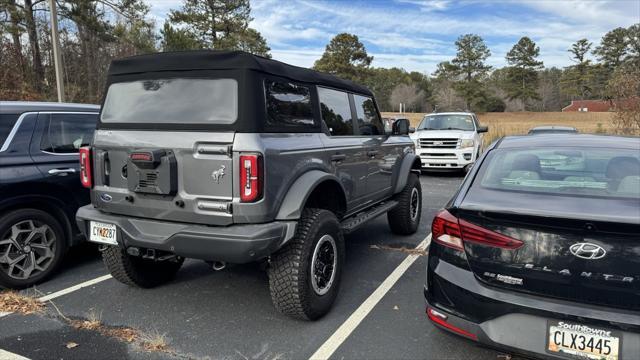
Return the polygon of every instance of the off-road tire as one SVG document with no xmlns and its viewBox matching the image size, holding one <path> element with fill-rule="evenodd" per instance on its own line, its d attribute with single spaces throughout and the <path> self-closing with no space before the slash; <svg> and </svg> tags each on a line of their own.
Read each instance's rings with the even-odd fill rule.
<svg viewBox="0 0 640 360">
<path fill-rule="evenodd" d="M 304 210 L 298 223 L 295 236 L 285 246 L 272 256 L 268 272 L 271 297 L 274 305 L 278 311 L 289 316 L 304 320 L 315 320 L 326 314 L 330 309 L 338 293 L 344 260 L 344 237 L 337 217 L 330 211 L 321 209 L 309 208 Z M 335 273 L 333 281 L 325 294 L 319 295 L 313 288 L 311 267 L 314 250 L 321 238 L 326 235 L 330 235 L 335 242 L 337 263 L 334 269 Z"/>
<path fill-rule="evenodd" d="M 422 206 L 422 197 L 421 186 L 418 175 L 410 173 L 404 188 L 400 193 L 396 195 L 395 200 L 399 202 L 398 205 L 387 213 L 388 223 L 393 234 L 406 235 L 414 234 L 417 230 L 420 222 Z M 417 214 L 412 214 L 411 202 L 414 191 L 417 191 L 418 206 L 417 207 Z"/>
<path fill-rule="evenodd" d="M 149 288 L 155 287 L 168 282 L 173 279 L 184 262 L 183 258 L 177 258 L 172 260 L 156 261 L 144 259 L 128 255 L 125 250 L 117 246 L 108 246 L 102 252 L 103 261 L 114 278 L 123 283 L 134 287 Z"/>
<path fill-rule="evenodd" d="M 19 289 L 25 288 L 41 282 L 45 280 L 57 270 L 68 248 L 66 236 L 62 226 L 56 218 L 49 214 L 41 210 L 29 208 L 15 210 L 0 215 L 0 241 L 14 225 L 26 221 L 32 221 L 34 226 L 45 225 L 51 230 L 50 235 L 55 236 L 53 256 L 46 269 L 24 279 L 17 279 L 6 274 L 4 270 L 0 269 L 0 286 L 8 288 Z"/>
</svg>

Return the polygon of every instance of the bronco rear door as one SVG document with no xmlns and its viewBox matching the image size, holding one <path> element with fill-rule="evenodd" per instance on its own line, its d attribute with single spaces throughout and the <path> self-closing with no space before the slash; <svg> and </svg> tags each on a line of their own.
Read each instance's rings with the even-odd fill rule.
<svg viewBox="0 0 640 360">
<path fill-rule="evenodd" d="M 232 223 L 231 206 L 233 195 L 233 167 L 232 146 L 235 134 L 233 127 L 238 115 L 238 81 L 232 78 L 184 78 L 180 77 L 164 78 L 160 77 L 112 83 L 108 89 L 93 149 L 94 179 L 94 205 L 103 211 L 125 215 L 171 221 L 224 225 Z"/>
</svg>

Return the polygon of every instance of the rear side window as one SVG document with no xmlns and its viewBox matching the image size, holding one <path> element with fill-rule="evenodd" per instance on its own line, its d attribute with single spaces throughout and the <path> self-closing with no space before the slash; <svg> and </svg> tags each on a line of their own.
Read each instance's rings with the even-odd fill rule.
<svg viewBox="0 0 640 360">
<path fill-rule="evenodd" d="M 129 82 L 114 83 L 109 86 L 102 111 L 101 119 L 102 123 L 143 123 L 176 124 L 180 123 L 195 124 L 230 124 L 235 122 L 238 114 L 238 82 L 232 79 L 171 78 L 173 79 L 154 79 Z"/>
<path fill-rule="evenodd" d="M 559 148 L 493 150 L 488 159 L 488 164 L 483 164 L 484 171 L 481 175 L 480 186 L 490 189 L 545 194 L 579 195 L 585 197 L 616 197 L 640 199 L 640 154 L 636 151 L 621 149 L 581 148 L 557 147 Z"/>
<path fill-rule="evenodd" d="M 268 127 L 277 128 L 294 128 L 307 127 L 311 128 L 315 127 L 312 107 L 311 102 L 311 92 L 308 86 L 286 81 L 265 80 L 265 89 L 267 113 L 267 123 Z"/>
<path fill-rule="evenodd" d="M 45 127 L 41 142 L 41 150 L 44 151 L 57 154 L 70 154 L 77 153 L 80 147 L 90 145 L 96 128 L 97 114 L 51 114 Z"/>
<path fill-rule="evenodd" d="M 334 136 L 345 136 L 354 135 L 353 124 L 348 94 L 344 92 L 320 87 L 318 87 L 318 93 L 320 102 L 322 118 L 328 128 L 331 135 Z"/>
<path fill-rule="evenodd" d="M 384 135 L 384 127 L 376 109 L 373 99 L 371 98 L 358 95 L 354 95 L 354 99 L 360 133 L 362 135 Z"/>
<path fill-rule="evenodd" d="M 0 114 L 0 146 L 1 148 L 14 126 L 19 116 L 18 114 Z"/>
</svg>

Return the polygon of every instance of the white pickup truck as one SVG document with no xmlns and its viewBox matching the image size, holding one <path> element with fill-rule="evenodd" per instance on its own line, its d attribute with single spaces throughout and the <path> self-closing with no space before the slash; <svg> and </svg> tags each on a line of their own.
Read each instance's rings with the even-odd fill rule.
<svg viewBox="0 0 640 360">
<path fill-rule="evenodd" d="M 483 134 L 489 130 L 486 126 L 480 126 L 477 116 L 473 113 L 461 112 L 451 112 L 447 113 L 439 113 L 427 114 L 411 136 L 416 146 L 416 150 L 421 160 L 423 170 L 461 170 L 468 171 L 483 150 Z"/>
</svg>

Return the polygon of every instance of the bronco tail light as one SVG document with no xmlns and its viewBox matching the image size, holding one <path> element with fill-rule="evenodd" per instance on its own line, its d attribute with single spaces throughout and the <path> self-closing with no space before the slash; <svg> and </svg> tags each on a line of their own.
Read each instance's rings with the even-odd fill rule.
<svg viewBox="0 0 640 360">
<path fill-rule="evenodd" d="M 440 244 L 460 251 L 464 251 L 463 242 L 470 242 L 482 245 L 500 248 L 510 250 L 514 250 L 523 246 L 523 242 L 505 235 L 489 230 L 461 219 L 456 218 L 446 210 L 442 210 L 435 217 L 432 224 L 432 237 L 434 241 Z"/>
<path fill-rule="evenodd" d="M 80 165 L 80 179 L 83 186 L 87 188 L 91 188 L 93 186 L 92 179 L 91 153 L 91 147 L 82 147 L 79 149 Z"/>
<path fill-rule="evenodd" d="M 455 326 L 451 324 L 447 321 L 448 316 L 439 311 L 436 310 L 430 307 L 427 307 L 427 315 L 430 320 L 435 323 L 453 332 L 466 337 L 475 341 L 477 341 L 477 336 L 474 334 Z"/>
<path fill-rule="evenodd" d="M 260 199 L 262 195 L 263 179 L 263 160 L 261 155 L 257 154 L 245 154 L 240 156 L 240 196 L 241 202 L 254 202 Z"/>
</svg>

